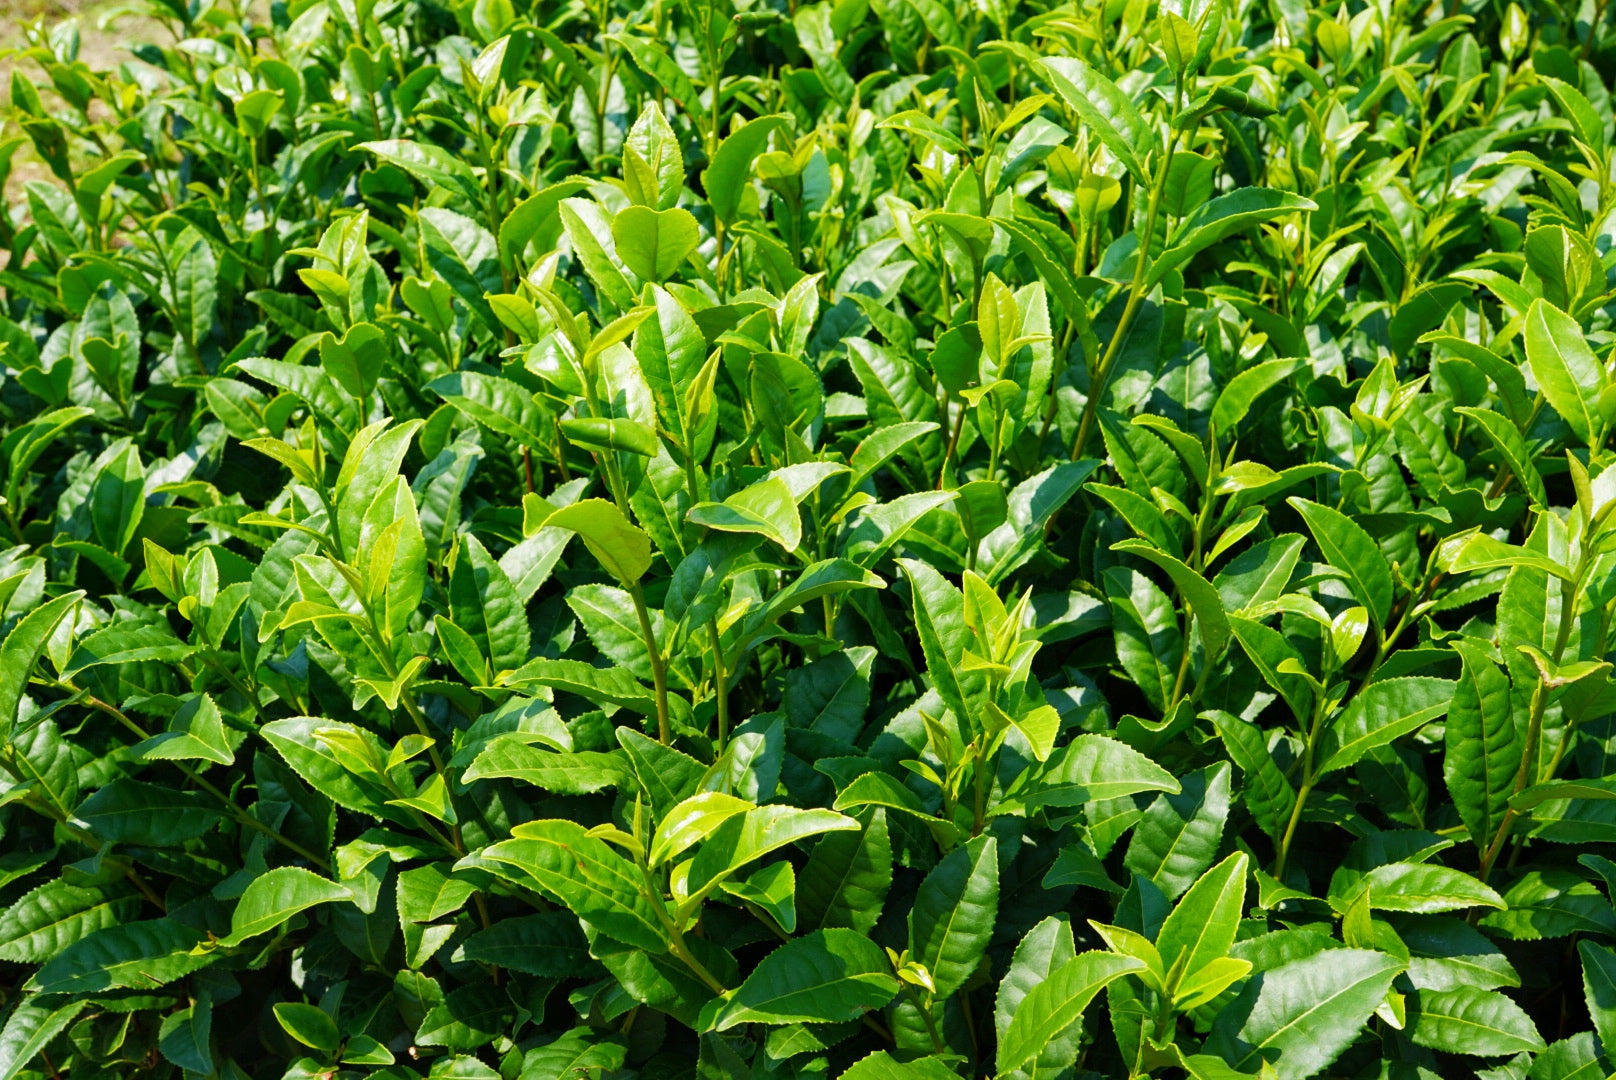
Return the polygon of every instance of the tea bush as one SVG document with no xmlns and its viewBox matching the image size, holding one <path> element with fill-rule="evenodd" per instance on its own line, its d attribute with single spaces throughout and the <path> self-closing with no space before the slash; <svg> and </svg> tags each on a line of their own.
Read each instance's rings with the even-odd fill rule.
<svg viewBox="0 0 1616 1080">
<path fill-rule="evenodd" d="M 14 64 L 0 160 L 33 170 L 0 220 L 4 552 L 0 556 L 0 1077 L 828 1078 L 1335 1077 L 1581 1080 L 1616 1073 L 1616 692 L 1610 684 L 1616 573 L 1613 34 L 1604 0 L 1570 2 L 869 0 L 277 1 L 265 11 L 205 0 L 133 0 L 152 37 L 112 71 L 83 63 L 76 23 L 33 27 Z"/>
</svg>

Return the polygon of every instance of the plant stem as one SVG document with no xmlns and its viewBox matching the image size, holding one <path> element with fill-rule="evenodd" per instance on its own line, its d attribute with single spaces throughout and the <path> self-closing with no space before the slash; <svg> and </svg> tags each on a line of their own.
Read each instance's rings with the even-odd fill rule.
<svg viewBox="0 0 1616 1080">
<path fill-rule="evenodd" d="M 1538 746 L 1542 737 L 1542 723 L 1548 704 L 1549 690 L 1540 678 L 1534 690 L 1528 724 L 1527 739 L 1512 790 L 1517 795 L 1540 779 L 1535 775 Z M 1582 583 L 1589 561 L 1586 551 L 1579 562 L 1574 582 L 1563 580 L 1558 628 L 1551 658 L 1554 664 L 1558 665 L 1567 646 Z M 1513 806 L 1508 806 L 1503 813 L 1499 827 L 1483 855 L 1478 876 L 1485 884 L 1518 816 Z M 1558 753 L 1553 760 L 1554 767 L 1558 768 Z"/>
<path fill-rule="evenodd" d="M 1075 461 L 1082 456 L 1097 414 L 1099 403 L 1124 340 L 1145 294 L 1145 282 L 1149 269 L 1149 247 L 1153 237 L 1167 178 L 1178 140 L 1177 133 L 1172 133 L 1149 197 L 1144 235 L 1139 238 L 1136 251 L 1136 266 L 1127 301 L 1099 366 L 1092 379 L 1089 393 L 1070 457 Z"/>
<path fill-rule="evenodd" d="M 656 699 L 659 741 L 666 745 L 670 740 L 668 697 L 665 668 L 659 645 L 656 638 L 641 584 L 637 581 L 630 584 L 629 592 L 635 607 L 636 613 L 651 665 Z"/>
<path fill-rule="evenodd" d="M 725 749 L 728 737 L 729 724 L 727 700 L 727 673 L 724 663 L 719 633 L 716 618 L 709 622 L 709 635 L 714 657 L 716 706 L 717 714 L 717 754 L 722 755 Z"/>
</svg>

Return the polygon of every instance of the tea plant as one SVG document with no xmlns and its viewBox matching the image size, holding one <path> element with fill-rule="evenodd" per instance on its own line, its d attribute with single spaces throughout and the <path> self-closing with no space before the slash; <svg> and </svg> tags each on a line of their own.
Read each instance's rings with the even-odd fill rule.
<svg viewBox="0 0 1616 1080">
<path fill-rule="evenodd" d="M 1616 1074 L 1616 642 L 1616 423 L 1614 33 L 1605 3 L 1135 1 L 1059 4 L 927 0 L 475 2 L 133 0 L 122 7 L 163 31 L 111 71 L 85 64 L 76 22 L 34 26 L 14 56 L 0 172 L 38 160 L 0 220 L 0 517 L 0 1077 L 738 1078 L 1425 1077 L 1567 1080 Z"/>
</svg>

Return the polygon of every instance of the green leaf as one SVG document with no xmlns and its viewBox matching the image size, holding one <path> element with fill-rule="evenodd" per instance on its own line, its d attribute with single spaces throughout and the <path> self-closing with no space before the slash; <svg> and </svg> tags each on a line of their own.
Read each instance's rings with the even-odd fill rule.
<svg viewBox="0 0 1616 1080">
<path fill-rule="evenodd" d="M 1000 813 L 1028 813 L 1042 806 L 1078 806 L 1089 802 L 1116 799 L 1147 791 L 1175 793 L 1182 791 L 1179 781 L 1149 758 L 1116 739 L 1098 734 L 1082 734 L 1058 749 L 1041 769 L 1024 773 L 1007 791 L 1005 800 L 996 810 Z"/>
<path fill-rule="evenodd" d="M 270 722 L 260 729 L 261 733 L 295 772 L 323 795 L 345 808 L 378 817 L 386 816 L 385 804 L 393 794 L 372 778 L 349 771 L 329 744 L 318 739 L 315 734 L 322 728 L 337 726 L 336 722 L 305 716 Z"/>
<path fill-rule="evenodd" d="M 1343 897 L 1330 897 L 1338 910 L 1343 910 L 1367 888 L 1369 895 L 1368 907 L 1377 910 L 1427 914 L 1478 907 L 1503 908 L 1504 902 L 1497 892 L 1479 880 L 1461 871 L 1437 864 L 1399 862 L 1376 867 L 1370 871 Z"/>
<path fill-rule="evenodd" d="M 1159 794 L 1135 827 L 1123 864 L 1131 871 L 1151 880 L 1170 900 L 1185 892 L 1213 864 L 1231 803 L 1231 770 L 1227 762 L 1220 762 L 1185 777 L 1181 792 Z"/>
<path fill-rule="evenodd" d="M 706 771 L 700 763 L 677 749 L 663 745 L 629 727 L 617 727 L 615 736 L 628 758 L 635 775 L 650 804 L 655 818 L 659 820 L 667 816 L 677 804 L 695 793 Z"/>
<path fill-rule="evenodd" d="M 1333 508 L 1296 497 L 1286 500 L 1301 516 L 1329 564 L 1343 574 L 1354 596 L 1370 610 L 1377 627 L 1386 628 L 1393 599 L 1394 587 L 1390 568 L 1378 545 L 1358 523 Z"/>
<path fill-rule="evenodd" d="M 929 812 L 919 796 L 894 776 L 881 772 L 869 772 L 859 776 L 845 786 L 837 796 L 834 807 L 839 810 L 855 810 L 871 806 L 897 810 L 915 818 L 930 830 L 935 841 L 944 848 L 951 848 L 960 840 L 962 833 L 956 825 Z"/>
<path fill-rule="evenodd" d="M 0 1032 L 0 1080 L 12 1080 L 33 1062 L 92 1002 L 86 999 L 63 1001 L 47 998 L 42 1001 L 39 995 L 26 996 L 12 1011 Z"/>
<path fill-rule="evenodd" d="M 428 207 L 419 211 L 417 221 L 428 264 L 491 333 L 502 333 L 502 326 L 485 296 L 500 292 L 503 285 L 495 239 L 484 226 L 458 212 L 443 207 Z"/>
<path fill-rule="evenodd" d="M 557 510 L 545 519 L 545 526 L 570 530 L 577 533 L 604 568 L 626 586 L 634 586 L 651 566 L 650 540 L 645 532 L 629 522 L 615 504 L 599 499 L 584 499 Z"/>
<path fill-rule="evenodd" d="M 801 924 L 826 928 L 845 927 L 867 934 L 874 926 L 893 882 L 893 856 L 884 809 L 877 809 L 867 815 L 867 822 L 859 832 L 841 831 L 828 834 L 815 845 L 797 880 L 797 905 Z"/>
<path fill-rule="evenodd" d="M 273 1005 L 273 1012 L 277 1021 L 285 1032 L 298 1042 L 313 1049 L 328 1051 L 336 1051 L 341 1041 L 341 1035 L 334 1020 L 323 1010 L 315 1006 L 297 1002 L 280 1002 Z"/>
<path fill-rule="evenodd" d="M 1059 917 L 1051 915 L 1036 923 L 1022 938 L 999 985 L 995 1002 L 995 1031 L 1001 1053 L 1000 1073 L 1006 1072 L 1002 1065 L 1002 1052 L 1007 1035 L 1029 994 L 1075 957 L 1074 938 L 1069 924 Z M 1023 1075 L 1044 1071 L 1057 1073 L 1074 1065 L 1079 1051 L 1079 1034 L 1074 1025 L 1068 1024 L 1065 1028 L 1053 1035 L 1036 1055 L 1031 1069 L 1018 1071 Z"/>
<path fill-rule="evenodd" d="M 682 453 L 698 456 L 706 452 L 702 437 L 711 430 L 711 424 L 690 414 L 687 392 L 700 374 L 706 361 L 706 340 L 683 304 L 664 289 L 654 285 L 650 295 L 656 307 L 654 314 L 639 323 L 633 332 L 633 353 L 656 406 L 656 415 Z"/>
<path fill-rule="evenodd" d="M 726 880 L 720 884 L 721 891 L 764 913 L 785 932 L 790 933 L 796 931 L 797 921 L 795 905 L 795 873 L 792 862 L 782 860 L 764 865 L 742 880 Z"/>
<path fill-rule="evenodd" d="M 700 238 L 697 222 L 690 212 L 681 208 L 657 210 L 642 206 L 629 206 L 618 212 L 612 220 L 612 233 L 618 255 L 629 270 L 644 281 L 663 282 L 674 274 L 698 245 Z"/>
<path fill-rule="evenodd" d="M 687 879 L 691 896 L 703 893 L 748 864 L 778 849 L 823 833 L 860 828 L 855 820 L 836 812 L 819 808 L 804 809 L 781 805 L 769 805 L 750 809 L 723 822 L 698 853 L 691 865 Z"/>
<path fill-rule="evenodd" d="M 1115 567 L 1105 571 L 1103 582 L 1111 606 L 1113 634 L 1119 661 L 1153 708 L 1159 713 L 1165 712 L 1173 696 L 1185 645 L 1179 628 L 1176 611 L 1166 594 L 1144 575 L 1132 569 Z"/>
<path fill-rule="evenodd" d="M 1229 758 L 1242 772 L 1240 797 L 1261 829 L 1277 844 L 1295 807 L 1296 792 L 1268 749 L 1267 737 L 1262 729 L 1222 710 L 1215 710 L 1210 715 Z"/>
<path fill-rule="evenodd" d="M 171 846 L 207 834 L 221 818 L 217 801 L 201 794 L 176 791 L 169 787 L 120 778 L 98 791 L 79 806 L 75 816 L 97 836 L 112 842 L 156 847 Z"/>
<path fill-rule="evenodd" d="M 1081 60 L 1060 57 L 1041 59 L 1040 64 L 1044 75 L 1064 101 L 1140 184 L 1148 184 L 1150 180 L 1143 163 L 1145 156 L 1155 151 L 1157 139 L 1152 127 L 1131 101 L 1115 84 Z"/>
<path fill-rule="evenodd" d="M 1574 86 L 1546 74 L 1540 74 L 1538 78 L 1554 97 L 1562 112 L 1566 113 L 1571 122 L 1577 137 L 1599 154 L 1605 150 L 1604 120 L 1598 111 L 1584 94 Z"/>
<path fill-rule="evenodd" d="M 1418 997 L 1418 1013 L 1412 1020 L 1410 1038 L 1418 1045 L 1443 1052 L 1485 1056 L 1501 1056 L 1524 1052 L 1532 1053 L 1545 1049 L 1546 1045 L 1529 1016 L 1507 996 L 1498 992 L 1462 986 L 1448 991 L 1420 990 Z"/>
<path fill-rule="evenodd" d="M 661 817 L 649 853 L 650 866 L 656 867 L 675 857 L 713 833 L 728 819 L 753 808 L 753 803 L 722 792 L 705 791 L 683 800 Z"/>
<path fill-rule="evenodd" d="M 302 868 L 280 867 L 255 878 L 243 893 L 232 915 L 231 934 L 221 941 L 225 944 L 238 944 L 252 937 L 278 928 L 294 915 L 311 907 L 354 899 L 347 888 Z"/>
<path fill-rule="evenodd" d="M 1595 885 L 1577 874 L 1562 870 L 1532 870 L 1520 876 L 1504 893 L 1505 909 L 1485 914 L 1479 924 L 1514 941 L 1531 941 L 1563 937 L 1578 933 L 1616 937 L 1616 914 Z"/>
<path fill-rule="evenodd" d="M 103 929 L 131 921 L 139 912 L 142 900 L 133 892 L 102 886 L 80 886 L 58 879 L 39 886 L 15 899 L 0 916 L 0 960 L 38 964 L 46 962 L 75 942 Z"/>
<path fill-rule="evenodd" d="M 0 742 L 8 741 L 17 717 L 17 711 L 30 675 L 58 626 L 84 597 L 85 593 L 81 590 L 64 594 L 32 610 L 17 621 L 0 646 Z"/>
<path fill-rule="evenodd" d="M 552 1042 L 527 1052 L 522 1061 L 521 1080 L 566 1080 L 595 1073 L 608 1073 L 621 1069 L 627 1051 L 622 1044 L 605 1038 L 588 1028 L 577 1028 L 563 1034 Z"/>
<path fill-rule="evenodd" d="M 1540 473 L 1534 462 L 1534 457 L 1516 426 L 1499 413 L 1486 409 L 1459 407 L 1454 411 L 1476 422 L 1485 436 L 1493 445 L 1535 506 L 1547 506 L 1547 496 Z"/>
<path fill-rule="evenodd" d="M 628 670 L 621 668 L 598 668 L 578 660 L 554 660 L 541 657 L 529 662 L 506 679 L 506 685 L 512 687 L 532 685 L 554 688 L 577 694 L 599 705 L 631 709 L 644 715 L 655 715 L 656 701 L 652 688 L 644 687 Z"/>
<path fill-rule="evenodd" d="M 1225 958 L 1234 942 L 1243 911 L 1248 860 L 1244 853 L 1235 853 L 1204 873 L 1184 895 L 1163 923 L 1155 942 L 1165 971 L 1169 974 L 1170 989 L 1187 981 L 1213 961 Z"/>
<path fill-rule="evenodd" d="M 629 771 L 615 755 L 595 752 L 558 753 L 527 744 L 516 738 L 496 738 L 476 756 L 461 778 L 468 783 L 483 779 L 506 778 L 518 779 L 555 794 L 576 795 L 588 794 L 625 784 L 630 780 Z"/>
<path fill-rule="evenodd" d="M 1219 393 L 1211 412 L 1211 424 L 1217 433 L 1226 435 L 1235 431 L 1257 399 L 1271 388 L 1284 382 L 1302 363 L 1297 359 L 1278 359 L 1257 364 L 1234 375 Z"/>
<path fill-rule="evenodd" d="M 1455 684 L 1448 680 L 1424 677 L 1386 679 L 1371 684 L 1357 695 L 1327 729 L 1322 744 L 1317 774 L 1322 775 L 1354 764 L 1366 753 L 1415 731 L 1430 721 L 1445 714 L 1455 697 Z"/>
<path fill-rule="evenodd" d="M 1588 940 L 1578 941 L 1578 951 L 1581 958 L 1585 1004 L 1602 1046 L 1616 1046 L 1616 951 Z"/>
<path fill-rule="evenodd" d="M 973 638 L 964 618 L 964 601 L 961 592 L 927 563 L 904 558 L 899 563 L 909 580 L 912 593 L 915 625 L 926 660 L 927 673 L 944 702 L 960 717 L 970 716 L 970 703 L 986 688 L 986 676 L 979 671 L 960 671 L 959 667 L 963 652 Z"/>
<path fill-rule="evenodd" d="M 997 843 L 993 836 L 985 833 L 947 855 L 921 883 L 909 915 L 909 953 L 911 960 L 923 964 L 931 974 L 937 998 L 946 997 L 964 984 L 981 962 L 993 932 L 999 904 L 999 875 Z"/>
<path fill-rule="evenodd" d="M 80 640 L 63 672 L 64 677 L 71 678 L 86 670 L 101 666 L 148 662 L 174 662 L 186 660 L 196 651 L 196 647 L 179 640 L 167 626 L 125 621 L 109 625 Z"/>
<path fill-rule="evenodd" d="M 802 539 L 801 520 L 796 501 L 785 481 L 778 477 L 771 477 L 734 493 L 722 503 L 705 502 L 696 504 L 687 512 L 686 519 L 691 523 L 726 532 L 755 533 L 775 542 L 789 552 L 795 552 Z"/>
<path fill-rule="evenodd" d="M 1024 1065 L 1081 1016 L 1084 1009 L 1099 991 L 1119 977 L 1143 969 L 1145 965 L 1137 959 L 1091 950 L 1064 963 L 1025 995 L 997 1051 L 996 1068 L 1001 1076 Z"/>
<path fill-rule="evenodd" d="M 559 978 L 571 976 L 587 963 L 587 946 L 576 919 L 570 912 L 554 910 L 533 915 L 502 918 L 485 930 L 477 931 L 466 938 L 456 955 L 472 962 L 487 963 L 537 976 Z"/>
<path fill-rule="evenodd" d="M 1227 611 L 1238 613 L 1258 609 L 1277 600 L 1285 593 L 1306 540 L 1299 535 L 1288 533 L 1256 543 L 1231 560 L 1215 577 L 1213 583 L 1219 592 Z"/>
<path fill-rule="evenodd" d="M 1186 264 L 1201 251 L 1255 225 L 1317 209 L 1317 205 L 1307 198 L 1265 187 L 1244 187 L 1212 199 L 1188 215 L 1179 225 L 1168 247 L 1153 261 L 1146 285 L 1158 284 L 1169 272 Z"/>
<path fill-rule="evenodd" d="M 442 376 L 426 384 L 425 389 L 438 395 L 470 419 L 533 450 L 543 450 L 544 446 L 539 436 L 545 426 L 543 413 L 534 403 L 530 394 L 514 382 L 495 376 L 468 371 L 461 371 Z"/>
<path fill-rule="evenodd" d="M 886 1006 L 898 992 L 899 983 L 883 950 L 863 935 L 848 929 L 820 930 L 785 943 L 762 960 L 745 982 L 722 1002 L 706 1027 L 723 1032 L 743 1023 L 827 1023 L 855 1019 L 870 1010 Z"/>
<path fill-rule="evenodd" d="M 1279 670 L 1288 661 L 1305 672 L 1306 667 L 1302 656 L 1283 634 L 1258 622 L 1235 615 L 1230 621 L 1234 636 L 1265 682 L 1281 695 L 1299 722 L 1311 722 L 1314 692 L 1308 681 L 1294 670 Z"/>
<path fill-rule="evenodd" d="M 524 607 L 504 571 L 474 535 L 468 534 L 463 537 L 448 584 L 448 598 L 455 625 L 467 632 L 492 661 L 495 672 L 520 668 L 527 661 L 530 648 L 529 628 Z"/>
<path fill-rule="evenodd" d="M 478 205 L 482 199 L 482 186 L 470 166 L 459 157 L 437 146 L 404 139 L 390 139 L 356 144 L 352 149 L 372 153 L 379 158 L 404 170 L 420 181 L 429 192 L 437 187 L 453 189 L 467 205 Z"/>
<path fill-rule="evenodd" d="M 1251 980 L 1242 998 L 1250 1007 L 1231 1007 L 1223 1013 L 1210 1042 L 1234 1068 L 1246 1071 L 1267 1060 L 1280 1080 L 1305 1080 L 1326 1068 L 1343 1052 L 1384 999 L 1402 965 L 1396 958 L 1362 948 L 1329 949 L 1277 965 Z"/>
<path fill-rule="evenodd" d="M 1510 682 L 1480 647 L 1460 638 L 1453 645 L 1462 662 L 1462 673 L 1450 704 L 1444 731 L 1443 775 L 1455 808 L 1479 851 L 1486 851 L 1503 820 L 1519 769 L 1524 740 L 1514 720 Z"/>
<path fill-rule="evenodd" d="M 641 892 L 643 881 L 631 863 L 579 824 L 562 820 L 529 821 L 513 829 L 512 838 L 483 849 L 475 856 L 494 870 L 520 884 L 532 887 L 571 910 L 581 922 L 628 944 L 657 953 L 667 951 L 667 940 L 654 908 Z"/>
<path fill-rule="evenodd" d="M 702 185 L 716 218 L 727 224 L 735 223 L 740 210 L 744 190 L 751 177 L 753 163 L 766 146 L 769 138 L 776 131 L 793 123 L 788 114 L 773 114 L 752 119 L 730 134 L 719 143 L 711 161 L 702 174 Z"/>
<path fill-rule="evenodd" d="M 444 1001 L 428 1012 L 415 1036 L 415 1041 L 421 1046 L 440 1046 L 452 1049 L 471 1050 L 486 1045 L 511 1028 L 517 1012 L 516 1005 L 502 989 L 489 983 L 475 983 L 457 988 L 446 995 Z"/>
<path fill-rule="evenodd" d="M 560 202 L 559 211 L 567 236 L 587 274 L 614 313 L 629 311 L 634 305 L 639 289 L 639 282 L 629 276 L 616 254 L 614 241 L 609 247 L 606 242 L 612 235 L 606 215 L 600 206 L 591 200 L 566 198 Z"/>
<path fill-rule="evenodd" d="M 30 978 L 25 988 L 48 994 L 84 993 L 124 989 L 156 989 L 213 963 L 213 956 L 191 952 L 204 938 L 200 932 L 166 917 L 108 927 L 77 941 L 51 959 Z"/>
<path fill-rule="evenodd" d="M 1527 360 L 1544 398 L 1565 420 L 1573 432 L 1583 443 L 1592 445 L 1596 438 L 1602 438 L 1606 424 L 1598 405 L 1599 396 L 1606 384 L 1605 370 L 1595 356 L 1576 320 L 1539 298 L 1526 313 L 1524 333 Z"/>
<path fill-rule="evenodd" d="M 1180 560 L 1141 541 L 1127 540 L 1113 545 L 1113 550 L 1121 550 L 1145 559 L 1163 569 L 1188 602 L 1195 616 L 1208 664 L 1215 663 L 1229 640 L 1232 631 L 1219 593 L 1207 580 Z"/>
</svg>

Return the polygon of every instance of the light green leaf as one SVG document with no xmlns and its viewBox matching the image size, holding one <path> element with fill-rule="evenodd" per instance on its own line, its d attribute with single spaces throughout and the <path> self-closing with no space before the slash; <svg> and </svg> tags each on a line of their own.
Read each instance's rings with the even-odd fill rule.
<svg viewBox="0 0 1616 1080">
<path fill-rule="evenodd" d="M 992 935 L 999 903 L 998 847 L 994 837 L 985 833 L 947 855 L 921 883 L 909 915 L 909 952 L 911 960 L 923 964 L 931 974 L 937 998 L 946 997 L 960 987 L 979 966 Z"/>
<path fill-rule="evenodd" d="M 579 534 L 601 565 L 626 586 L 634 586 L 651 566 L 651 549 L 649 537 L 643 530 L 629 522 L 615 504 L 602 499 L 584 499 L 562 508 L 545 519 L 545 526 L 567 529 Z"/>
<path fill-rule="evenodd" d="M 1182 790 L 1179 781 L 1149 758 L 1116 739 L 1098 734 L 1082 734 L 1057 750 L 1041 769 L 1026 772 L 1011 787 L 995 812 L 1025 814 L 1043 806 L 1079 806 L 1087 802 L 1109 800 L 1149 791 L 1176 793 Z"/>
<path fill-rule="evenodd" d="M 1051 915 L 1033 926 L 1021 940 L 999 985 L 995 1002 L 995 1032 L 1002 1051 L 1007 1035 L 1029 994 L 1075 957 L 1074 939 L 1070 925 L 1060 917 Z M 1074 1066 L 1079 1049 L 1079 1032 L 1071 1023 L 1053 1035 L 1035 1057 L 1030 1068 L 1015 1070 L 1018 1076 L 1029 1076 L 1044 1072 L 1057 1073 Z"/>
<path fill-rule="evenodd" d="M 644 883 L 633 864 L 575 822 L 560 820 L 539 820 L 517 825 L 511 838 L 476 852 L 474 857 L 502 876 L 535 889 L 571 910 L 583 923 L 630 945 L 658 954 L 667 950 L 666 936 L 657 914 L 641 891 Z"/>
<path fill-rule="evenodd" d="M 1144 164 L 1145 156 L 1156 150 L 1157 139 L 1153 129 L 1131 100 L 1110 80 L 1081 60 L 1063 57 L 1042 59 L 1042 72 L 1064 101 L 1095 134 L 1139 184 L 1150 183 Z"/>
<path fill-rule="evenodd" d="M 1147 279 L 1148 286 L 1160 282 L 1169 272 L 1186 264 L 1201 251 L 1255 225 L 1317 209 L 1317 205 L 1307 198 L 1266 187 L 1244 187 L 1212 199 L 1189 214 L 1179 225 L 1168 247 L 1154 260 Z"/>
<path fill-rule="evenodd" d="M 1022 1001 L 997 1051 L 996 1068 L 1001 1076 L 1024 1065 L 1078 1018 L 1095 995 L 1114 979 L 1144 969 L 1143 961 L 1106 952 L 1090 951 L 1078 956 L 1062 965 L 1030 991 Z"/>
<path fill-rule="evenodd" d="M 796 502 L 787 483 L 780 477 L 771 477 L 732 494 L 722 503 L 705 502 L 696 504 L 687 512 L 686 519 L 691 523 L 726 532 L 755 533 L 773 541 L 793 553 L 802 540 L 801 519 Z"/>
<path fill-rule="evenodd" d="M 1410 1037 L 1418 1045 L 1443 1052 L 1483 1056 L 1499 1056 L 1543 1050 L 1546 1045 L 1529 1016 L 1507 996 L 1499 992 L 1462 986 L 1448 991 L 1419 991 L 1417 1004 L 1418 1012 L 1412 1019 Z"/>
<path fill-rule="evenodd" d="M 1224 1015 L 1234 1019 L 1216 1025 L 1210 1045 L 1239 1070 L 1248 1071 L 1267 1060 L 1280 1080 L 1306 1080 L 1329 1066 L 1355 1038 L 1385 997 L 1403 964 L 1387 954 L 1363 949 L 1345 948 L 1320 951 L 1274 966 L 1247 984 L 1250 1006 L 1226 1009 Z"/>
<path fill-rule="evenodd" d="M 1230 856 L 1203 874 L 1182 898 L 1163 923 L 1155 941 L 1164 969 L 1169 975 L 1169 989 L 1190 979 L 1212 961 L 1226 957 L 1235 939 L 1243 910 L 1249 859 L 1243 852 Z"/>
<path fill-rule="evenodd" d="M 1301 516 L 1330 565 L 1343 573 L 1352 592 L 1369 610 L 1374 617 L 1376 626 L 1386 628 L 1393 599 L 1394 588 L 1390 568 L 1378 545 L 1358 523 L 1333 508 L 1297 497 L 1286 500 Z"/>
<path fill-rule="evenodd" d="M 1358 694 L 1331 724 L 1323 738 L 1317 774 L 1322 775 L 1354 764 L 1368 751 L 1412 733 L 1428 722 L 1446 713 L 1455 696 L 1455 683 L 1448 680 L 1424 677 L 1386 679 L 1371 684 Z"/>
<path fill-rule="evenodd" d="M 643 206 L 629 206 L 618 212 L 612 222 L 612 233 L 618 255 L 629 270 L 644 281 L 663 282 L 674 274 L 698 245 L 700 238 L 697 222 L 690 212 L 681 208 L 656 210 Z"/>
<path fill-rule="evenodd" d="M 238 944 L 252 937 L 276 929 L 297 913 L 318 905 L 354 899 L 347 888 L 302 868 L 294 867 L 279 867 L 254 879 L 241 896 L 233 913 L 231 934 L 222 942 L 229 945 Z"/>
<path fill-rule="evenodd" d="M 1524 335 L 1527 361 L 1545 399 L 1563 417 L 1574 433 L 1585 444 L 1593 444 L 1596 438 L 1602 438 L 1606 424 L 1598 405 L 1599 396 L 1606 384 L 1605 370 L 1594 354 L 1576 320 L 1539 298 L 1526 313 Z"/>
<path fill-rule="evenodd" d="M 867 1011 L 885 1006 L 897 993 L 899 985 L 883 949 L 863 935 L 848 929 L 828 929 L 789 941 L 765 957 L 743 984 L 720 1005 L 707 1027 L 722 1032 L 743 1023 L 787 1024 L 792 1023 L 827 1023 L 856 1019 Z"/>
</svg>

